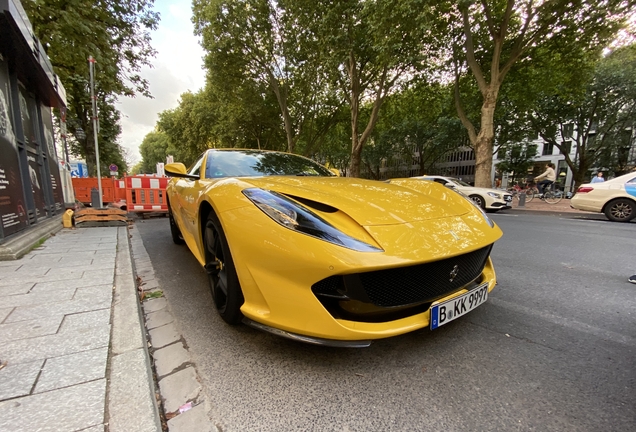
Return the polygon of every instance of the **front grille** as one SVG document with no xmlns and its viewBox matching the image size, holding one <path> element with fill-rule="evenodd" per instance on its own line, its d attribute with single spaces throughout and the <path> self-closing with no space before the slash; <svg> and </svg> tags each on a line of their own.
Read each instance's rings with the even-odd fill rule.
<svg viewBox="0 0 636 432">
<path fill-rule="evenodd" d="M 353 300 L 383 308 L 392 308 L 409 306 L 432 302 L 449 294 L 461 288 L 479 277 L 482 272 L 492 247 L 491 245 L 466 254 L 442 260 L 414 266 L 390 269 L 349 275 L 329 277 L 313 285 L 312 290 L 319 297 L 325 297 L 342 300 Z M 455 273 L 454 268 L 456 272 L 453 278 L 451 273 Z"/>
<path fill-rule="evenodd" d="M 508 202 L 512 201 L 512 195 L 504 195 L 504 199 L 507 203 Z"/>
</svg>

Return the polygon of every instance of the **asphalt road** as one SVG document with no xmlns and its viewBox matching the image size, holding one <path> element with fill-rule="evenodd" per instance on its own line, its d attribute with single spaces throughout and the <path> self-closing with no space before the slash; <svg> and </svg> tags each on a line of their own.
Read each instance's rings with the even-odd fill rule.
<svg viewBox="0 0 636 432">
<path fill-rule="evenodd" d="M 505 233 L 492 252 L 499 283 L 487 302 L 469 314 L 434 331 L 424 330 L 376 342 L 366 349 L 339 349 L 311 346 L 290 341 L 243 326 L 231 327 L 222 321 L 213 308 L 205 274 L 186 247 L 172 244 L 167 217 L 136 222 L 160 283 L 193 358 L 207 396 L 213 406 L 211 416 L 221 431 L 393 431 L 466 430 L 617 431 L 636 430 L 636 285 L 625 282 L 628 276 L 636 272 L 636 223 L 611 223 L 599 218 L 561 218 L 556 216 L 497 214 L 493 217 Z"/>
</svg>

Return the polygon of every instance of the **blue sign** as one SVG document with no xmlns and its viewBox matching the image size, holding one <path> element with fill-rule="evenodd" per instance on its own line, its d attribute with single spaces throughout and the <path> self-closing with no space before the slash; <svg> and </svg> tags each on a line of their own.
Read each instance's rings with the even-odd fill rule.
<svg viewBox="0 0 636 432">
<path fill-rule="evenodd" d="M 86 162 L 82 161 L 70 161 L 71 175 L 71 177 L 76 178 L 84 178 L 88 177 L 88 172 Z"/>
</svg>

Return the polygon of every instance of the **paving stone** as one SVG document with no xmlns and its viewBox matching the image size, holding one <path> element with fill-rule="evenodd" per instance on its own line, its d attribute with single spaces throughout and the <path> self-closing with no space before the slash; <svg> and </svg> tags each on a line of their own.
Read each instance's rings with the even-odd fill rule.
<svg viewBox="0 0 636 432">
<path fill-rule="evenodd" d="M 23 264 L 21 264 L 16 261 L 0 261 L 0 263 L 5 263 L 9 262 L 11 264 L 6 264 L 1 267 L 0 268 L 0 275 L 4 274 L 5 273 L 10 273 L 15 271 L 23 267 Z"/>
<path fill-rule="evenodd" d="M 17 307 L 13 313 L 8 318 L 6 322 L 14 322 L 63 315 L 85 312 L 103 309 L 110 309 L 111 305 L 110 299 L 101 299 L 101 302 L 96 299 L 84 298 L 32 306 L 27 306 Z"/>
<path fill-rule="evenodd" d="M 110 369 L 110 378 L 108 408 L 109 416 L 108 420 L 109 432 L 161 432 L 161 427 L 157 420 L 154 396 L 154 387 L 150 380 L 146 355 L 144 349 L 137 349 L 111 358 Z"/>
<path fill-rule="evenodd" d="M 218 432 L 218 430 L 207 415 L 207 410 L 204 403 L 202 403 L 187 411 L 178 415 L 167 422 L 169 431 L 172 432 L 189 432 L 193 431 L 202 432 Z"/>
<path fill-rule="evenodd" d="M 45 265 L 55 266 L 55 265 L 59 264 L 61 258 L 64 257 L 64 254 L 53 254 L 37 255 L 33 255 L 29 254 L 25 259 L 24 266 Z M 77 257 L 72 259 L 78 259 Z"/>
<path fill-rule="evenodd" d="M 69 262 L 62 265 L 58 265 L 55 269 L 51 269 L 46 275 L 57 275 L 55 274 L 66 272 L 70 270 L 87 272 L 94 271 L 110 271 L 114 272 L 115 265 L 113 261 L 108 261 L 90 260 L 96 262 L 82 265 L 75 265 Z"/>
<path fill-rule="evenodd" d="M 56 290 L 63 290 L 69 288 L 74 288 L 87 287 L 88 285 L 85 280 L 81 279 L 74 279 L 72 280 L 68 280 L 49 282 L 47 281 L 39 282 L 35 284 L 31 283 L 30 285 L 33 287 L 30 292 L 32 293 L 41 292 L 50 292 Z"/>
<path fill-rule="evenodd" d="M 110 325 L 98 326 L 72 331 L 61 331 L 53 335 L 48 335 L 34 338 L 11 341 L 6 343 L 0 344 L 0 351 L 5 358 L 12 362 L 19 363 L 26 363 L 32 361 L 71 354 L 94 349 L 106 347 L 109 345 L 110 333 Z"/>
<path fill-rule="evenodd" d="M 45 363 L 37 383 L 34 393 L 39 393 L 62 388 L 103 378 L 105 378 L 107 360 L 108 356 L 108 348 L 104 347 L 99 349 L 86 351 L 59 357 L 47 359 Z"/>
<path fill-rule="evenodd" d="M 158 298 L 146 300 L 142 304 L 143 309 L 145 314 L 147 314 L 158 311 L 167 307 L 167 299 L 163 298 Z"/>
<path fill-rule="evenodd" d="M 39 360 L 34 362 L 24 363 L 14 363 L 9 361 L 6 367 L 0 370 L 0 401 L 7 399 L 29 395 L 34 385 L 43 364 L 45 360 Z M 0 418 L 0 424 L 2 422 Z"/>
<path fill-rule="evenodd" d="M 107 326 L 110 321 L 110 309 L 104 309 L 100 310 L 66 315 L 60 327 L 60 333 L 71 332 L 79 332 L 88 331 L 94 327 Z"/>
<path fill-rule="evenodd" d="M 174 323 L 170 323 L 163 326 L 150 330 L 149 334 L 152 345 L 156 349 L 164 347 L 177 341 L 182 337 L 175 327 Z"/>
<path fill-rule="evenodd" d="M 6 277 L 0 280 L 3 284 L 18 283 L 22 283 L 35 282 L 33 283 L 46 282 L 59 281 L 66 280 L 79 279 L 83 276 L 84 272 L 83 270 L 79 271 L 75 271 L 70 269 L 65 272 L 57 274 L 49 275 L 14 275 Z"/>
<path fill-rule="evenodd" d="M 155 290 L 155 289 L 159 288 L 159 284 L 157 280 L 153 278 L 146 280 L 142 279 L 142 289 L 145 291 Z"/>
<path fill-rule="evenodd" d="M 182 343 L 180 342 L 154 351 L 153 356 L 158 377 L 162 377 L 170 373 L 183 364 L 190 361 L 189 353 L 185 349 Z"/>
<path fill-rule="evenodd" d="M 75 251 L 73 249 L 67 248 L 45 249 L 47 248 L 37 248 L 30 252 L 30 254 L 37 255 L 58 254 L 56 255 L 63 254 L 67 254 Z"/>
<path fill-rule="evenodd" d="M 156 312 L 151 313 L 146 316 L 146 328 L 150 330 L 154 328 L 159 327 L 174 321 L 174 318 L 171 313 L 165 310 L 161 310 Z"/>
<path fill-rule="evenodd" d="M 93 253 L 90 257 L 79 258 L 73 257 L 69 258 L 65 256 L 62 256 L 59 261 L 57 265 L 66 267 L 71 266 L 80 266 L 91 265 L 96 257 L 95 257 Z"/>
<path fill-rule="evenodd" d="M 3 306 L 12 307 L 36 305 L 44 303 L 48 303 L 64 301 L 72 299 L 76 291 L 76 288 L 68 288 L 63 290 L 59 290 L 47 293 L 39 292 L 17 295 L 9 296 L 1 299 Z"/>
<path fill-rule="evenodd" d="M 164 378 L 159 381 L 159 385 L 164 403 L 164 409 L 166 413 L 171 413 L 176 411 L 184 404 L 197 398 L 201 390 L 201 386 L 197 379 L 194 367 L 188 367 Z"/>
<path fill-rule="evenodd" d="M 15 308 L 0 308 L 0 323 L 3 323 L 7 317 L 14 309 Z"/>
<path fill-rule="evenodd" d="M 103 424 L 106 387 L 106 379 L 96 381 L 49 392 L 34 395 L 2 402 L 0 402 L 0 431 L 23 432 L 47 432 L 76 431 Z"/>
<path fill-rule="evenodd" d="M 48 265 L 42 266 L 23 266 L 17 270 L 9 273 L 7 273 L 7 280 L 11 276 L 16 276 L 24 278 L 26 276 L 41 276 L 46 275 L 52 270 L 52 266 Z M 0 279 L 5 279 L 2 272 L 0 275 Z"/>
<path fill-rule="evenodd" d="M 7 296 L 18 295 L 23 294 L 27 294 L 35 284 L 33 283 L 24 283 L 22 284 L 10 284 L 6 286 L 0 286 L 0 298 Z"/>
<path fill-rule="evenodd" d="M 22 259 L 16 260 L 0 261 L 0 271 L 4 271 L 2 269 L 6 267 L 18 267 L 22 265 L 24 265 L 25 261 L 23 257 Z"/>
<path fill-rule="evenodd" d="M 101 425 L 90 427 L 86 429 L 82 429 L 79 431 L 76 432 L 106 432 L 106 425 L 103 424 Z"/>
<path fill-rule="evenodd" d="M 5 324 L 0 324 L 0 344 L 14 340 L 30 338 L 53 334 L 57 333 L 63 320 L 63 316 L 59 316 L 42 319 L 37 319 Z"/>
<path fill-rule="evenodd" d="M 80 301 L 93 301 L 99 303 L 104 302 L 108 302 L 112 300 L 113 290 L 113 284 L 102 284 L 102 285 L 86 287 L 77 288 L 73 300 Z"/>
<path fill-rule="evenodd" d="M 141 261 L 139 260 L 135 260 L 135 268 L 138 270 L 153 269 L 152 263 L 148 260 Z"/>
<path fill-rule="evenodd" d="M 113 284 L 114 278 L 114 272 L 109 271 L 105 272 L 101 270 L 91 272 L 85 272 L 82 278 L 87 287 L 88 286 L 107 284 Z"/>
</svg>

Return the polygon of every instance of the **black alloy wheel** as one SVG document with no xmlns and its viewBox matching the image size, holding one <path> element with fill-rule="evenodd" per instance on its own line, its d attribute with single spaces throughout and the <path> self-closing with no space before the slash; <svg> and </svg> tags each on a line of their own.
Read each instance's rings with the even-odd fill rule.
<svg viewBox="0 0 636 432">
<path fill-rule="evenodd" d="M 606 205 L 605 210 L 605 214 L 608 219 L 612 221 L 619 222 L 627 222 L 636 217 L 636 206 L 634 202 L 628 199 L 621 198 L 612 201 Z"/>
<path fill-rule="evenodd" d="M 205 268 L 207 273 L 213 300 L 219 314 L 228 324 L 239 324 L 243 317 L 240 308 L 244 302 L 244 299 L 227 241 L 219 221 L 214 213 L 210 213 L 206 222 L 203 234 L 204 238 L 206 264 Z"/>
<path fill-rule="evenodd" d="M 171 233 L 172 239 L 175 244 L 181 245 L 185 243 L 181 232 L 174 219 L 172 211 L 169 202 L 168 205 L 168 213 Z"/>
<path fill-rule="evenodd" d="M 485 210 L 486 208 L 486 206 L 484 198 L 478 195 L 470 195 L 470 197 L 469 198 L 477 205 L 481 208 Z"/>
</svg>

